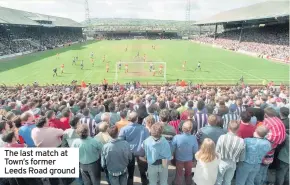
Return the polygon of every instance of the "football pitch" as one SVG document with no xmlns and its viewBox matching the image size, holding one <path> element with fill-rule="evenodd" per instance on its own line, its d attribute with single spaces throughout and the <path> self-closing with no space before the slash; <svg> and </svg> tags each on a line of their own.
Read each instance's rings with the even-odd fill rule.
<svg viewBox="0 0 290 185">
<path fill-rule="evenodd" d="M 157 84 L 165 81 L 164 74 L 157 74 L 155 77 L 149 70 L 149 65 L 152 61 L 157 72 L 160 64 L 154 62 L 162 62 L 166 63 L 166 80 L 172 84 L 178 79 L 187 81 L 191 81 L 195 84 L 199 83 L 218 84 L 236 84 L 242 75 L 246 84 L 261 84 L 264 79 L 268 81 L 274 81 L 276 85 L 282 82 L 288 84 L 289 78 L 289 65 L 271 62 L 264 59 L 256 58 L 241 54 L 187 41 L 177 40 L 120 40 L 106 41 L 98 41 L 76 44 L 69 47 L 55 49 L 36 53 L 12 59 L 8 59 L 0 61 L 0 83 L 4 83 L 7 85 L 26 84 L 30 84 L 36 81 L 41 85 L 50 84 L 70 84 L 73 79 L 79 82 L 83 80 L 87 83 L 100 84 L 104 78 L 110 83 L 115 82 L 116 76 L 116 65 L 119 61 L 123 62 L 121 69 L 117 74 L 117 81 L 121 83 L 135 81 L 139 81 L 142 83 Z M 58 68 L 58 76 L 53 78 L 53 69 Z M 91 52 L 94 52 L 94 66 L 92 66 L 91 59 Z M 76 61 L 76 65 L 72 65 L 73 58 L 78 56 L 79 61 Z M 63 63 L 65 67 L 63 75 L 60 72 L 60 67 Z M 199 60 L 201 63 L 201 70 L 195 70 Z M 181 69 L 184 61 L 187 61 L 185 70 Z M 125 65 L 128 61 L 128 73 L 125 73 Z M 82 59 L 84 62 L 84 67 L 82 71 L 80 64 Z M 106 70 L 107 61 L 110 68 L 108 74 Z M 144 53 L 146 56 L 146 63 L 144 63 Z M 102 62 L 105 54 L 106 61 Z M 151 48 L 154 44 L 155 49 Z M 56 57 L 59 52 L 59 58 Z"/>
</svg>

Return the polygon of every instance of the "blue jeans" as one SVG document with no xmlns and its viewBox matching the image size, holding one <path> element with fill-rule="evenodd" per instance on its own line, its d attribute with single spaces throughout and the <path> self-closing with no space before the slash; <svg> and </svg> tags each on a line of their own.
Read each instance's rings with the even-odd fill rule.
<svg viewBox="0 0 290 185">
<path fill-rule="evenodd" d="M 255 185 L 264 185 L 264 183 L 266 183 L 267 178 L 267 174 L 269 166 L 270 165 L 265 165 L 261 164 L 260 167 L 259 173 L 257 175 L 255 179 Z"/>
<path fill-rule="evenodd" d="M 256 175 L 259 173 L 260 168 L 260 164 L 251 164 L 244 162 L 240 162 L 238 165 L 236 175 L 236 184 L 234 185 L 257 185 L 254 183 Z"/>
<path fill-rule="evenodd" d="M 219 165 L 218 170 L 218 174 L 216 182 L 216 185 L 231 185 L 231 182 L 234 176 L 234 175 L 236 168 L 236 162 L 231 161 L 227 160 L 222 160 Z"/>
<path fill-rule="evenodd" d="M 163 167 L 162 164 L 158 165 L 149 165 L 148 163 L 148 171 L 149 185 L 157 185 L 157 182 L 159 182 L 159 185 L 168 185 L 167 181 L 168 177 L 168 167 L 166 168 Z"/>
<path fill-rule="evenodd" d="M 126 173 L 128 172 L 124 173 L 118 176 L 112 176 L 110 173 L 109 176 L 110 185 L 127 185 L 127 177 L 128 173 Z"/>
</svg>

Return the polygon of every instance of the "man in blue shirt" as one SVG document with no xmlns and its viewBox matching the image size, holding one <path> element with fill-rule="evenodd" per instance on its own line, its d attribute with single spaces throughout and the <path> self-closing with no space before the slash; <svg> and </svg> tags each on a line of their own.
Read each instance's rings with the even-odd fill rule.
<svg viewBox="0 0 290 185">
<path fill-rule="evenodd" d="M 138 116 L 136 112 L 133 112 L 129 114 L 128 122 L 129 121 L 131 122 L 126 126 L 120 129 L 119 138 L 123 139 L 129 143 L 131 152 L 133 153 L 133 158 L 130 162 L 128 166 L 128 185 L 133 185 L 133 181 L 135 165 L 135 156 L 137 159 L 137 161 L 140 173 L 142 184 L 142 185 L 146 185 L 148 184 L 148 180 L 146 175 L 147 167 L 147 163 L 139 159 L 139 157 L 143 157 L 145 154 L 144 155 L 144 150 L 142 148 L 142 144 L 145 139 L 149 137 L 149 131 L 142 125 L 137 123 L 137 118 Z"/>
<path fill-rule="evenodd" d="M 183 171 L 184 168 L 185 170 L 185 181 L 186 185 L 191 185 L 192 183 L 191 173 L 192 169 L 193 163 L 192 164 L 193 157 L 198 150 L 198 145 L 196 137 L 193 135 L 191 135 L 192 125 L 191 121 L 186 121 L 182 126 L 182 132 L 184 133 L 174 136 L 172 143 L 173 151 L 176 161 L 176 170 L 175 181 L 175 185 L 182 185 Z"/>
<path fill-rule="evenodd" d="M 114 127 L 109 128 L 108 132 L 109 134 L 113 139 L 109 142 L 104 145 L 102 152 L 101 159 L 101 163 L 102 167 L 108 171 L 109 180 L 110 184 L 114 185 L 115 184 L 126 185 L 127 183 L 127 167 L 130 162 L 132 159 L 132 154 L 130 150 L 130 147 L 127 141 L 125 141 L 122 139 L 118 139 L 118 129 L 116 126 L 112 126 Z"/>
<path fill-rule="evenodd" d="M 254 185 L 254 180 L 260 169 L 260 166 L 264 157 L 271 149 L 271 144 L 268 140 L 264 139 L 268 132 L 268 129 L 264 126 L 258 126 L 254 133 L 254 138 L 248 138 L 244 139 L 244 140 L 246 147 L 246 153 L 244 161 L 239 164 L 237 169 L 236 176 L 236 185 Z"/>
<path fill-rule="evenodd" d="M 152 125 L 150 129 L 151 133 L 151 136 L 144 141 L 143 146 L 143 147 L 145 151 L 145 155 L 148 162 L 148 176 L 150 185 L 156 185 L 158 181 L 160 185 L 167 185 L 168 175 L 168 161 L 172 158 L 170 146 L 168 142 L 162 134 L 163 130 L 163 125 L 159 123 L 157 123 Z"/>
<path fill-rule="evenodd" d="M 20 117 L 23 124 L 19 129 L 18 134 L 22 137 L 24 141 L 27 145 L 29 147 L 35 147 L 34 141 L 32 140 L 31 133 L 32 129 L 36 127 L 36 125 L 32 122 L 34 121 L 34 117 L 31 113 L 27 112 L 24 113 L 20 116 L 22 117 Z"/>
</svg>

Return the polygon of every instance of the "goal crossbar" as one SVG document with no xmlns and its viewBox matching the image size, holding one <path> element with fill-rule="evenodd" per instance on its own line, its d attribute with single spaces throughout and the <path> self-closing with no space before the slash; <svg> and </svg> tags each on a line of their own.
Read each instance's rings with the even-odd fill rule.
<svg viewBox="0 0 290 185">
<path fill-rule="evenodd" d="M 160 64 L 164 65 L 163 66 L 163 74 L 164 82 L 166 82 L 166 73 L 167 67 L 166 62 L 151 61 L 143 62 L 126 62 L 122 61 L 120 62 L 116 62 L 115 67 L 116 71 L 115 69 L 115 82 L 119 81 L 118 80 L 119 75 L 117 74 L 120 72 L 119 69 L 119 64 L 123 65 L 122 66 L 122 69 L 124 65 L 127 64 L 149 64 L 147 65 L 153 64 L 154 66 Z M 145 70 L 147 69 L 142 69 Z"/>
</svg>

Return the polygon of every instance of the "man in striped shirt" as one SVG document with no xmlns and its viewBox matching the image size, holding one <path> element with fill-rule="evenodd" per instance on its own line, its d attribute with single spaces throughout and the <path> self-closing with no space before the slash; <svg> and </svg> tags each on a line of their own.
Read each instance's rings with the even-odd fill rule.
<svg viewBox="0 0 290 185">
<path fill-rule="evenodd" d="M 236 104 L 231 104 L 229 108 L 229 112 L 226 114 L 222 116 L 223 122 L 223 129 L 226 130 L 228 129 L 228 124 L 229 124 L 231 120 L 238 120 L 241 118 L 236 114 L 238 113 L 235 113 L 237 109 L 237 108 Z"/>
<path fill-rule="evenodd" d="M 85 108 L 83 112 L 84 117 L 80 119 L 80 123 L 82 124 L 86 124 L 88 127 L 90 136 L 93 137 L 96 135 L 97 124 L 96 124 L 95 120 L 90 117 L 90 110 L 87 108 Z"/>
<path fill-rule="evenodd" d="M 244 140 L 236 135 L 238 128 L 239 130 L 239 125 L 238 121 L 234 120 L 231 120 L 229 124 L 229 131 L 227 134 L 220 136 L 217 142 L 216 149 L 217 153 L 219 153 L 221 157 L 221 161 L 219 165 L 217 181 L 216 180 L 216 185 L 230 185 L 236 169 L 236 163 L 240 161 L 243 161 L 245 157 L 245 145 Z"/>
<path fill-rule="evenodd" d="M 197 110 L 194 116 L 194 119 L 197 123 L 197 130 L 198 130 L 207 125 L 207 122 L 208 116 L 206 112 L 208 112 L 204 109 L 205 105 L 203 100 L 199 100 L 197 104 Z"/>
</svg>

